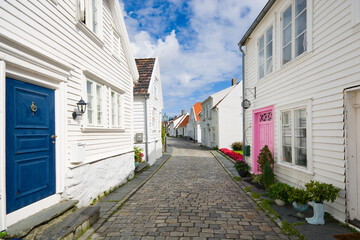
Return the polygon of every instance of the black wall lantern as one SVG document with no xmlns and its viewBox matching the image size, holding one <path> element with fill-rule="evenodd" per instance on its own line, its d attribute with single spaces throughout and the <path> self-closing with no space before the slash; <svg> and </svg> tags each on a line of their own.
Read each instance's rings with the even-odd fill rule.
<svg viewBox="0 0 360 240">
<path fill-rule="evenodd" d="M 85 114 L 86 108 L 87 103 L 81 98 L 77 104 L 77 111 L 74 111 L 72 114 L 73 119 L 75 120 L 78 117 L 76 116 L 81 116 L 84 112 Z"/>
</svg>

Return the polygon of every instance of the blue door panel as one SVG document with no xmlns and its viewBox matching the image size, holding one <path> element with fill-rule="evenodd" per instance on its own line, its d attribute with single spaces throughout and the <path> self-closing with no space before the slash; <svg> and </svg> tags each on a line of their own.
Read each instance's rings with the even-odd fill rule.
<svg viewBox="0 0 360 240">
<path fill-rule="evenodd" d="M 6 80 L 6 191 L 7 213 L 10 213 L 49 196 L 55 193 L 55 146 L 51 139 L 51 135 L 55 135 L 55 125 L 54 118 L 55 114 L 54 99 L 54 90 L 49 89 L 8 78 Z"/>
</svg>

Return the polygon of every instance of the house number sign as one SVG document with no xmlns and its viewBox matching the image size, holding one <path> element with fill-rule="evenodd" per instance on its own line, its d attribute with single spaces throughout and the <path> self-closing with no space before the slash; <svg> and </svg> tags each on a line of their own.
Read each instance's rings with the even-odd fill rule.
<svg viewBox="0 0 360 240">
<path fill-rule="evenodd" d="M 37 110 L 37 107 L 34 103 L 33 101 L 31 106 L 30 106 L 32 113 L 33 116 Z"/>
</svg>

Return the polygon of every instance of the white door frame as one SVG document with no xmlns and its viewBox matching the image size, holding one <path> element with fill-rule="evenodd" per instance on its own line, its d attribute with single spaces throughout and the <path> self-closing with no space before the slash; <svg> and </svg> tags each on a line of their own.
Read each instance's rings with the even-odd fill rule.
<svg viewBox="0 0 360 240">
<path fill-rule="evenodd" d="M 346 183 L 347 218 L 351 220 L 355 218 L 359 219 L 360 215 L 360 207 L 359 203 L 360 199 L 360 194 L 358 186 L 360 175 L 357 170 L 360 166 L 359 167 L 360 162 L 356 146 L 360 144 L 356 142 L 360 140 L 358 133 L 360 131 L 357 124 L 356 111 L 360 109 L 360 105 L 355 105 L 356 98 L 356 91 L 360 91 L 360 88 L 353 88 L 345 91 L 345 141 L 346 161 Z"/>
<path fill-rule="evenodd" d="M 16 52 L 12 52 L 9 47 L 8 51 L 0 52 L 0 227 L 2 231 L 12 224 L 60 201 L 60 193 L 62 193 L 65 185 L 65 178 L 66 156 L 67 148 L 66 144 L 67 140 L 67 118 L 69 117 L 66 110 L 67 102 L 67 85 L 68 79 L 71 75 L 72 68 L 45 56 L 36 59 L 36 56 L 40 54 L 30 51 L 25 54 L 21 55 Z M 56 194 L 20 209 L 9 214 L 6 214 L 6 152 L 6 139 L 5 135 L 6 125 L 6 109 L 5 105 L 6 95 L 6 77 L 7 77 L 55 90 L 55 130 L 57 137 L 55 149 L 56 149 L 55 157 L 56 177 Z"/>
<path fill-rule="evenodd" d="M 5 109 L 5 94 L 6 90 L 5 85 L 5 78 L 6 80 L 5 72 L 6 66 L 4 61 L 0 61 L 0 231 L 5 230 L 6 228 L 6 219 L 5 217 L 6 213 L 5 182 L 6 177 L 5 174 L 5 160 L 6 156 L 5 137 L 6 128 L 5 125 L 6 116 Z"/>
</svg>

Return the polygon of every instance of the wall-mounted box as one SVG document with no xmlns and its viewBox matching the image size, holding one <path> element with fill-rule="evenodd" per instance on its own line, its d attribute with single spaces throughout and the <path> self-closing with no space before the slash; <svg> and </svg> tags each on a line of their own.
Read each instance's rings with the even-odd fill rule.
<svg viewBox="0 0 360 240">
<path fill-rule="evenodd" d="M 138 142 L 143 142 L 143 133 L 136 133 L 135 136 L 135 141 Z"/>
<path fill-rule="evenodd" d="M 250 156 L 251 154 L 251 150 L 250 145 L 245 145 L 243 151 L 243 155 L 246 156 Z"/>
<path fill-rule="evenodd" d="M 79 164 L 85 161 L 86 159 L 86 144 L 82 143 L 76 143 L 71 145 L 70 146 L 70 163 L 73 164 Z"/>
</svg>

